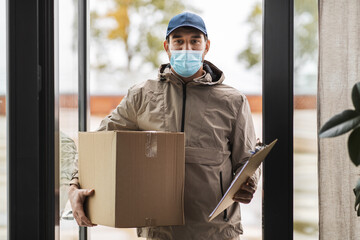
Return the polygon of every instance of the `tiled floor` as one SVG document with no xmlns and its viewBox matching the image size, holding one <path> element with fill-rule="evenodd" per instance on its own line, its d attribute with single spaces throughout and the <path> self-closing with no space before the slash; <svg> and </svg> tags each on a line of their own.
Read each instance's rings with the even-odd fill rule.
<svg viewBox="0 0 360 240">
<path fill-rule="evenodd" d="M 316 143 L 316 114 L 315 110 L 301 110 L 294 113 L 295 125 L 295 155 L 294 160 L 295 164 L 294 177 L 295 181 L 294 202 L 294 239 L 299 240 L 313 240 L 318 239 L 317 190 L 317 166 Z M 241 240 L 261 240 L 261 191 L 257 191 L 253 200 L 249 205 L 242 205 L 243 224 L 245 233 Z M 5 119 L 2 115 L 0 118 L 0 215 L 0 240 L 6 239 L 6 182 L 5 141 Z M 125 240 L 136 239 L 135 229 L 116 229 L 99 226 L 90 230 L 91 239 L 94 240 L 106 239 L 111 240 L 120 239 Z M 78 231 L 75 221 L 61 220 L 61 240 L 73 240 L 77 239 Z M 261 136 L 261 116 L 258 114 L 254 114 L 254 119 L 257 135 Z M 98 125 L 101 118 L 92 118 L 91 127 L 93 130 Z M 74 121 L 67 123 L 62 123 L 64 128 L 69 124 L 74 124 Z M 71 114 L 70 112 L 64 114 Z"/>
</svg>

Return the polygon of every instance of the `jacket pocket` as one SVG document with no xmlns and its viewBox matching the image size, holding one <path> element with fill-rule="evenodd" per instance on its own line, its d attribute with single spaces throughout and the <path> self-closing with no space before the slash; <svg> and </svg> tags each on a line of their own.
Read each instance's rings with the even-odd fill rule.
<svg viewBox="0 0 360 240">
<path fill-rule="evenodd" d="M 222 171 L 220 171 L 220 185 L 221 193 L 222 197 L 223 197 L 225 193 L 224 191 L 223 184 Z M 224 212 L 223 216 L 223 220 L 226 222 L 230 221 L 229 220 L 227 216 L 227 209 L 225 209 Z"/>
<path fill-rule="evenodd" d="M 218 166 L 230 158 L 230 151 L 222 151 L 218 149 L 200 148 L 196 147 L 192 147 L 186 146 L 185 148 L 186 160 L 185 158 L 186 163 L 194 163 L 211 166 Z"/>
</svg>

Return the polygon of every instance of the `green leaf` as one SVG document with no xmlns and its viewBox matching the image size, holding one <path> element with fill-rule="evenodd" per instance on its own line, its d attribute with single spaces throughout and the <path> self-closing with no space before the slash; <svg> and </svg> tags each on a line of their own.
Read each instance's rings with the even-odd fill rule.
<svg viewBox="0 0 360 240">
<path fill-rule="evenodd" d="M 356 186 L 353 190 L 356 197 L 355 204 L 355 211 L 357 211 L 357 216 L 360 216 L 360 206 L 359 208 L 360 202 L 360 179 L 359 179 Z"/>
<path fill-rule="evenodd" d="M 352 101 L 354 106 L 357 111 L 360 111 L 360 82 L 356 83 L 353 87 L 352 92 Z"/>
<path fill-rule="evenodd" d="M 341 113 L 334 116 L 324 124 L 319 133 L 319 137 L 324 138 L 329 137 L 333 137 L 338 136 L 345 133 L 358 126 L 360 122 L 360 113 L 353 110 L 346 110 Z"/>
<path fill-rule="evenodd" d="M 360 165 L 360 128 L 356 128 L 350 135 L 348 141 L 348 147 L 349 155 L 351 160 L 356 166 Z"/>
</svg>

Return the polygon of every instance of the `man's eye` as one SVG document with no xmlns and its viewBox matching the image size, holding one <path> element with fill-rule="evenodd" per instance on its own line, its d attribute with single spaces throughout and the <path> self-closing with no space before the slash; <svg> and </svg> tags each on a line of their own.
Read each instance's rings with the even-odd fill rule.
<svg viewBox="0 0 360 240">
<path fill-rule="evenodd" d="M 191 42 L 192 44 L 196 44 L 200 41 L 196 40 L 192 40 Z"/>
</svg>

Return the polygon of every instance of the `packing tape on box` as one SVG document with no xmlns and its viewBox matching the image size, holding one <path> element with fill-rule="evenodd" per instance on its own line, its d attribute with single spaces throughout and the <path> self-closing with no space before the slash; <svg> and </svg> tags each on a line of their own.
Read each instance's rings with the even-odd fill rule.
<svg viewBox="0 0 360 240">
<path fill-rule="evenodd" d="M 146 157 L 150 158 L 154 158 L 157 157 L 157 135 L 155 131 L 148 131 L 146 135 L 146 140 L 145 153 Z"/>
<path fill-rule="evenodd" d="M 145 218 L 145 226 L 147 227 L 156 226 L 156 220 L 151 218 Z"/>
</svg>

